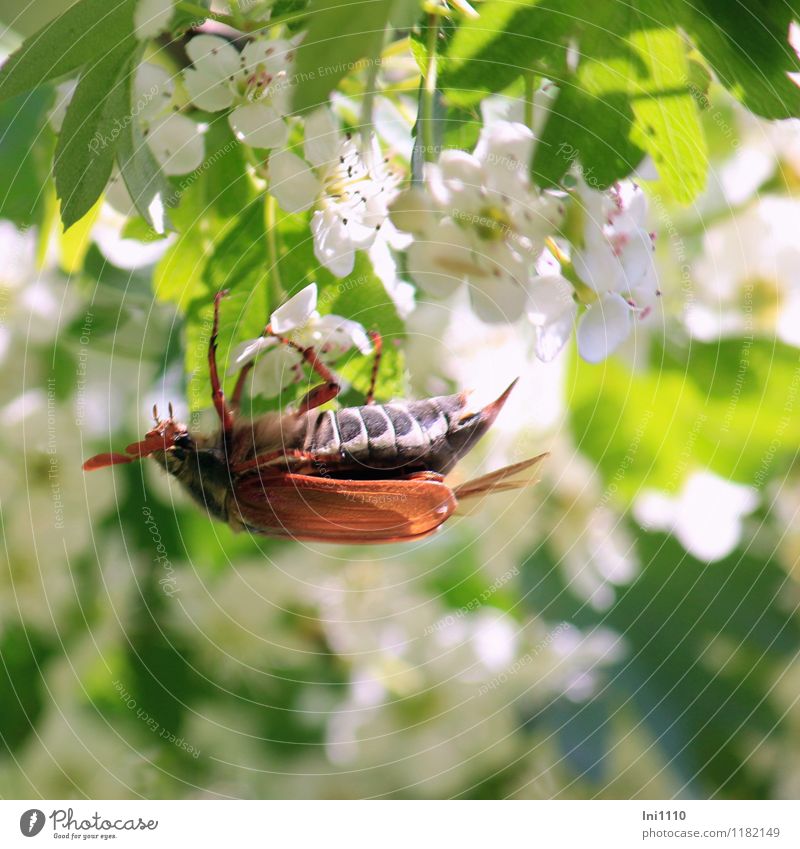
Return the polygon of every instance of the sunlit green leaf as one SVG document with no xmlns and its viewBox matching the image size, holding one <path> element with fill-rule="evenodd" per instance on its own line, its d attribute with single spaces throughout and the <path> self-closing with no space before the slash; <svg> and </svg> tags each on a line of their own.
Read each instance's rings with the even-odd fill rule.
<svg viewBox="0 0 800 849">
<path fill-rule="evenodd" d="M 133 29 L 133 16 L 136 0 L 81 0 L 26 40 L 18 50 L 11 55 L 0 71 L 0 100 L 4 100 L 37 87 L 50 80 L 76 71 L 88 62 L 102 63 L 109 51 L 114 51 L 131 36 Z"/>
<path fill-rule="evenodd" d="M 727 478 L 761 487 L 771 476 L 784 473 L 784 463 L 795 456 L 796 446 L 788 436 L 776 439 L 776 435 L 800 432 L 800 409 L 790 401 L 796 393 L 800 358 L 796 348 L 764 340 L 730 340 L 713 343 L 693 342 L 690 351 L 655 354 L 651 369 L 632 371 L 617 358 L 595 367 L 576 359 L 570 399 L 571 418 L 580 450 L 592 458 L 617 493 L 628 500 L 647 486 L 675 492 L 688 474 L 698 468 L 708 468 Z"/>
<path fill-rule="evenodd" d="M 135 40 L 131 37 L 112 47 L 101 59 L 82 74 L 66 113 L 55 154 L 54 173 L 57 194 L 61 204 L 61 218 L 66 229 L 86 214 L 98 199 L 108 183 L 121 133 L 134 118 L 131 113 L 126 77 L 130 72 L 130 60 L 136 45 Z"/>
<path fill-rule="evenodd" d="M 358 0 L 344 4 L 331 0 L 311 0 L 309 7 L 310 22 L 307 33 L 298 51 L 294 73 L 293 110 L 302 112 L 327 103 L 329 94 L 343 77 L 352 71 L 356 62 L 362 58 L 373 62 L 380 53 L 392 4 L 391 0 Z"/>
</svg>

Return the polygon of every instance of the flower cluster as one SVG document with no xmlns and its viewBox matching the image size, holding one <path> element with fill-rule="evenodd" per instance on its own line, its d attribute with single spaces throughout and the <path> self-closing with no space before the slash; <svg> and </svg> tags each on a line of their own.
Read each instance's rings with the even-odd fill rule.
<svg viewBox="0 0 800 849">
<path fill-rule="evenodd" d="M 139 116 L 152 151 L 167 174 L 183 174 L 200 166 L 203 155 L 202 123 L 191 117 L 191 109 L 225 113 L 235 138 L 245 146 L 269 151 L 266 156 L 248 157 L 258 177 L 267 177 L 266 189 L 287 214 L 308 214 L 316 261 L 337 277 L 351 275 L 358 251 L 365 251 L 401 313 L 413 310 L 412 288 L 398 276 L 398 265 L 423 292 L 443 300 L 466 288 L 473 313 L 486 323 L 517 323 L 527 334 L 536 357 L 545 362 L 553 361 L 575 332 L 579 354 L 588 361 L 597 363 L 621 348 L 639 319 L 651 314 L 659 293 L 653 258 L 654 236 L 648 229 L 646 195 L 631 181 L 623 181 L 602 192 L 589 187 L 573 164 L 574 189 L 543 190 L 534 185 L 529 172 L 538 133 L 547 117 L 543 99 L 552 99 L 554 86 L 546 83 L 534 99 L 532 120 L 524 122 L 491 115 L 487 104 L 484 126 L 473 151 L 443 150 L 402 193 L 377 138 L 397 137 L 397 129 L 382 134 L 382 127 L 352 135 L 341 127 L 348 110 L 341 98 L 304 116 L 290 116 L 290 95 L 295 52 L 304 34 L 284 39 L 255 34 L 240 48 L 224 37 L 203 32 L 192 37 L 185 46 L 191 65 L 181 72 L 184 110 L 176 110 L 174 80 L 159 66 L 143 62 L 136 75 L 136 95 L 146 103 Z M 170 24 L 171 2 L 139 3 L 136 25 L 152 37 Z M 296 356 L 263 338 L 251 345 L 253 353 L 271 351 L 263 360 L 275 367 L 275 379 L 287 367 L 297 372 Z M 313 305 L 297 321 L 297 327 L 312 321 Z M 457 4 L 461 14 L 472 14 L 468 4 Z M 267 392 L 276 392 L 274 381 L 266 380 Z"/>
<path fill-rule="evenodd" d="M 365 250 L 373 244 L 383 227 L 383 237 L 396 244 L 397 233 L 387 220 L 389 204 L 396 194 L 396 182 L 386 163 L 374 135 L 368 143 L 360 145 L 348 134 L 342 134 L 331 111 L 325 108 L 314 111 L 305 121 L 304 160 L 287 149 L 275 152 L 269 157 L 270 189 L 283 209 L 291 213 L 314 209 L 311 223 L 316 257 L 321 264 L 340 277 L 348 276 L 353 270 L 356 250 Z"/>
<path fill-rule="evenodd" d="M 518 122 L 498 121 L 485 128 L 473 153 L 451 150 L 443 152 L 436 163 L 426 164 L 423 184 L 407 191 L 392 205 L 394 223 L 415 235 L 407 255 L 407 267 L 415 282 L 437 297 L 447 297 L 467 283 L 474 312 L 487 322 L 513 322 L 526 313 L 535 330 L 534 350 L 542 361 L 552 360 L 569 340 L 577 320 L 578 349 L 584 358 L 596 363 L 618 349 L 630 332 L 635 316 L 647 316 L 659 291 L 652 257 L 654 237 L 647 229 L 645 194 L 632 182 L 619 183 L 607 192 L 594 191 L 579 179 L 575 192 L 540 192 L 531 185 L 528 170 L 535 140 L 532 131 Z M 552 239 L 569 203 L 583 212 L 584 226 L 570 257 Z M 559 259 L 546 247 L 554 246 Z"/>
<path fill-rule="evenodd" d="M 578 345 L 581 355 L 590 362 L 599 362 L 617 349 L 627 339 L 636 317 L 646 318 L 653 309 L 659 294 L 658 282 L 653 255 L 655 235 L 646 228 L 647 203 L 644 192 L 635 184 L 627 180 L 606 193 L 596 192 L 582 184 L 577 191 L 585 214 L 582 244 L 571 259 L 577 276 L 597 296 L 580 319 L 578 330 Z"/>
<path fill-rule="evenodd" d="M 453 294 L 462 284 L 467 283 L 475 312 L 486 321 L 514 321 L 524 313 L 529 295 L 529 283 L 536 261 L 544 250 L 546 238 L 553 232 L 564 212 L 563 198 L 557 194 L 540 192 L 531 185 L 528 170 L 534 143 L 533 132 L 522 123 L 499 122 L 484 130 L 473 153 L 456 150 L 443 151 L 437 162 L 426 165 L 423 185 L 406 191 L 393 205 L 392 216 L 398 228 L 413 233 L 414 239 L 407 253 L 408 270 L 418 285 L 435 296 L 443 297 Z"/>
<path fill-rule="evenodd" d="M 210 112 L 229 110 L 228 117 L 231 128 L 237 139 L 248 146 L 271 149 L 283 145 L 288 137 L 287 123 L 289 71 L 293 58 L 297 40 L 257 38 L 248 42 L 240 53 L 228 40 L 218 36 L 202 34 L 194 37 L 188 43 L 186 49 L 193 66 L 184 72 L 184 81 L 192 103 L 200 109 Z"/>
</svg>

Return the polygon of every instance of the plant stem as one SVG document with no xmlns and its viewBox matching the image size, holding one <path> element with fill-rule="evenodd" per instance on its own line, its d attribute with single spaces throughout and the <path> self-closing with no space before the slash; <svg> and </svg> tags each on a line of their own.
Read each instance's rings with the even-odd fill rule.
<svg viewBox="0 0 800 849">
<path fill-rule="evenodd" d="M 530 69 L 524 73 L 524 122 L 527 127 L 533 131 L 534 104 L 534 91 L 535 75 Z"/>
<path fill-rule="evenodd" d="M 277 200 L 270 194 L 266 197 L 265 214 L 266 235 L 271 266 L 270 273 L 270 310 L 274 309 L 285 300 L 286 294 L 282 284 L 279 266 L 279 256 L 276 236 L 277 228 Z"/>
<path fill-rule="evenodd" d="M 427 48 L 427 66 L 424 80 L 422 133 L 423 139 L 425 161 L 433 161 L 435 149 L 434 118 L 434 109 L 437 81 L 437 47 L 439 28 L 439 20 L 437 15 L 431 13 L 428 17 Z"/>
<path fill-rule="evenodd" d="M 374 102 L 377 92 L 377 80 L 380 63 L 379 59 L 382 54 L 382 50 L 385 39 L 385 31 L 381 41 L 381 51 L 376 59 L 368 67 L 360 117 L 361 134 L 365 141 L 368 140 L 372 127 L 372 118 Z"/>
</svg>

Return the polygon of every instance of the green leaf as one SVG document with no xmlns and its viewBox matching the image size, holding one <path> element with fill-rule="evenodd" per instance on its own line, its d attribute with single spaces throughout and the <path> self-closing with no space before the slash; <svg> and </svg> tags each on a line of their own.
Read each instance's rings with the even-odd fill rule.
<svg viewBox="0 0 800 849">
<path fill-rule="evenodd" d="M 208 246 L 199 229 L 195 227 L 179 233 L 177 239 L 169 248 L 159 261 L 153 273 L 153 291 L 157 300 L 173 303 L 183 312 L 188 306 L 205 288 L 202 281 L 203 272 L 208 253 Z"/>
<path fill-rule="evenodd" d="M 61 204 L 61 215 L 65 230 L 90 210 L 108 184 L 119 139 L 128 124 L 136 119 L 131 113 L 126 76 L 130 75 L 130 59 L 137 45 L 131 35 L 115 47 L 82 74 L 66 113 L 56 149 L 54 171 L 57 194 Z"/>
<path fill-rule="evenodd" d="M 731 3 L 726 0 L 673 0 L 660 11 L 651 9 L 649 13 L 664 17 L 664 11 L 688 33 L 723 85 L 750 110 L 766 118 L 777 119 L 800 116 L 800 87 L 787 76 L 788 72 L 800 72 L 800 61 L 788 41 L 789 24 L 800 16 L 800 5 L 796 2 L 764 3 Z"/>
<path fill-rule="evenodd" d="M 305 24 L 305 16 L 309 4 L 308 0 L 276 0 L 272 5 L 272 11 L 271 18 L 275 19 L 280 18 L 285 20 L 285 25 L 290 32 L 294 33 L 304 28 Z"/>
<path fill-rule="evenodd" d="M 464 106 L 475 104 L 489 93 L 507 90 L 522 74 L 531 73 L 554 80 L 560 88 L 536 150 L 533 171 L 540 184 L 556 186 L 573 163 L 578 159 L 590 184 L 601 189 L 636 169 L 645 153 L 650 153 L 658 166 L 664 192 L 687 203 L 703 188 L 707 168 L 705 146 L 696 104 L 689 89 L 690 74 L 684 41 L 671 21 L 654 21 L 646 3 L 624 3 L 617 0 L 587 6 L 574 0 L 526 0 L 520 3 L 492 2 L 481 5 L 480 19 L 463 23 L 448 44 L 439 81 L 446 103 Z M 567 46 L 574 43 L 578 59 L 576 71 L 568 70 Z"/>
<path fill-rule="evenodd" d="M 644 16 L 640 15 L 639 28 L 631 33 L 628 40 L 632 51 L 631 74 L 627 83 L 634 121 L 631 140 L 651 155 L 659 173 L 661 187 L 679 202 L 688 203 L 704 189 L 708 164 L 706 145 L 699 117 L 697 103 L 688 86 L 691 73 L 682 36 L 673 29 L 649 27 Z M 643 71 L 638 74 L 634 72 L 637 67 Z"/>
<path fill-rule="evenodd" d="M 623 500 L 632 500 L 645 486 L 675 492 L 687 475 L 696 468 L 708 468 L 726 478 L 761 487 L 773 476 L 781 475 L 796 455 L 796 442 L 786 434 L 800 432 L 800 409 L 791 401 L 797 390 L 797 373 L 800 357 L 796 348 L 766 340 L 728 340 L 705 344 L 693 341 L 689 352 L 655 351 L 650 369 L 632 372 L 616 358 L 594 367 L 576 359 L 571 404 L 571 419 L 577 444 L 597 464 L 606 481 Z"/>
<path fill-rule="evenodd" d="M 29 38 L 9 58 L 0 71 L 0 101 L 35 88 L 50 80 L 75 71 L 85 64 L 106 56 L 109 50 L 113 51 L 132 34 L 135 0 L 81 0 Z"/>
<path fill-rule="evenodd" d="M 121 234 L 122 238 L 136 240 L 142 242 L 147 242 L 158 241 L 164 238 L 166 234 L 158 234 L 142 217 L 137 216 L 127 219 L 123 226 Z"/>
<path fill-rule="evenodd" d="M 376 61 L 382 49 L 384 34 L 392 4 L 391 0 L 357 0 L 343 4 L 336 0 L 312 0 L 308 9 L 310 22 L 306 36 L 298 49 L 294 75 L 296 87 L 293 96 L 293 109 L 298 112 L 304 112 L 327 103 L 329 94 L 343 77 L 352 71 L 356 62 L 361 59 Z"/>
<path fill-rule="evenodd" d="M 579 161 L 588 183 L 601 189 L 634 170 L 646 152 L 653 157 L 661 178 L 661 190 L 683 202 L 688 202 L 703 189 L 707 169 L 706 148 L 696 102 L 689 87 L 690 73 L 684 41 L 676 30 L 653 22 L 641 2 L 638 7 L 613 2 L 598 8 L 579 39 L 580 59 L 576 72 L 560 82 L 561 88 L 534 155 L 533 173 L 543 185 L 557 185 L 573 162 Z"/>
<path fill-rule="evenodd" d="M 270 311 L 268 277 L 269 272 L 267 242 L 264 227 L 263 198 L 251 204 L 229 227 L 217 243 L 202 272 L 200 285 L 194 286 L 192 302 L 188 306 L 186 321 L 186 368 L 189 379 L 188 397 L 191 411 L 206 408 L 210 404 L 211 391 L 206 359 L 214 294 L 224 289 L 228 291 L 228 296 L 222 300 L 218 354 L 221 374 L 225 372 L 232 347 L 242 341 L 259 336 L 267 322 Z"/>
<path fill-rule="evenodd" d="M 403 396 L 406 388 L 405 360 L 399 344 L 405 333 L 404 325 L 383 285 L 376 275 L 368 256 L 362 252 L 357 252 L 353 273 L 342 280 L 319 274 L 320 290 L 318 307 L 321 313 L 330 313 L 344 316 L 360 323 L 368 330 L 377 330 L 383 338 L 383 354 L 376 384 L 376 399 L 384 401 Z M 363 395 L 368 390 L 372 368 L 372 357 L 354 354 L 343 364 L 338 364 L 338 372 Z"/>
<path fill-rule="evenodd" d="M 738 552 L 711 567 L 689 557 L 672 537 L 641 534 L 637 546 L 642 568 L 635 581 L 620 591 L 611 609 L 598 611 L 574 594 L 574 585 L 556 563 L 549 545 L 539 547 L 523 564 L 524 596 L 534 611 L 544 611 L 551 622 L 569 622 L 588 632 L 599 626 L 621 633 L 625 654 L 615 669 L 611 669 L 590 703 L 572 707 L 581 717 L 587 704 L 605 703 L 609 715 L 627 712 L 622 734 L 644 724 L 670 773 L 668 786 L 679 780 L 688 794 L 706 798 L 709 793 L 732 798 L 771 797 L 767 772 L 751 762 L 753 747 L 769 738 L 776 747 L 791 734 L 791 726 L 780 721 L 780 701 L 771 694 L 776 674 L 780 675 L 800 645 L 800 625 L 782 591 L 788 578 L 777 561 L 762 553 Z M 616 768 L 613 749 L 604 753 L 608 769 Z M 551 726 L 564 717 L 544 717 Z M 748 739 L 742 738 L 741 728 L 748 728 Z M 659 784 L 645 789 L 658 794 Z"/>
<path fill-rule="evenodd" d="M 260 199 L 251 204 L 233 223 L 215 246 L 214 251 L 205 267 L 203 278 L 209 292 L 215 293 L 224 289 L 232 290 L 243 289 L 251 290 L 265 283 L 268 268 L 267 241 L 264 229 L 264 200 Z"/>
<path fill-rule="evenodd" d="M 621 91 L 603 91 L 603 85 L 596 85 L 592 72 L 585 70 L 582 82 L 577 80 L 563 83 L 556 100 L 552 106 L 543 133 L 535 148 L 532 169 L 536 182 L 546 187 L 557 186 L 573 164 L 579 160 L 585 181 L 594 189 L 605 189 L 615 181 L 630 174 L 639 164 L 644 156 L 644 150 L 631 139 L 634 117 L 629 98 Z"/>
<path fill-rule="evenodd" d="M 129 112 L 128 119 L 120 132 L 117 150 L 117 162 L 122 176 L 131 198 L 142 217 L 156 233 L 163 234 L 171 225 L 167 212 L 167 208 L 175 205 L 176 199 L 170 183 L 156 160 L 145 139 L 140 121 L 136 118 L 133 103 L 132 81 L 134 70 L 132 66 L 123 72 L 121 80 L 123 87 L 122 96 L 128 104 Z"/>
<path fill-rule="evenodd" d="M 176 304 L 183 313 L 197 298 L 209 303 L 215 291 L 231 286 L 231 279 L 242 266 L 243 257 L 252 246 L 242 240 L 252 235 L 259 243 L 263 243 L 263 224 L 260 239 L 246 226 L 242 231 L 239 216 L 225 217 L 220 214 L 220 206 L 233 208 L 234 203 L 220 203 L 219 179 L 214 174 L 222 158 L 232 152 L 211 152 L 207 160 L 208 166 L 182 178 L 174 193 L 180 198 L 179 205 L 170 214 L 178 232 L 178 237 L 159 262 L 154 272 L 153 283 L 156 298 Z M 206 262 L 222 246 L 222 252 L 216 258 L 211 283 L 206 273 Z M 223 246 L 230 244 L 231 234 L 235 235 L 239 227 L 239 239 L 235 251 Z M 236 192 L 228 197 L 241 198 L 245 197 Z"/>
<path fill-rule="evenodd" d="M 41 189 L 50 170 L 54 138 L 47 125 L 47 107 L 51 98 L 48 92 L 43 90 L 30 96 L 16 98 L 0 105 L 0 217 L 11 220 L 20 227 L 27 227 L 40 220 L 43 213 L 45 194 Z"/>
<path fill-rule="evenodd" d="M 560 6 L 575 6 L 574 2 L 545 5 L 544 0 L 524 0 L 512 3 L 505 0 L 496 0 L 479 5 L 480 18 L 464 20 L 448 45 L 438 84 L 446 93 L 447 102 L 464 106 L 474 105 L 490 93 L 502 91 L 523 73 L 534 68 L 539 72 L 548 68 L 556 80 L 563 76 L 568 35 L 576 28 L 575 12 Z"/>
<path fill-rule="evenodd" d="M 206 202 L 223 218 L 232 218 L 241 213 L 253 199 L 253 187 L 247 171 L 243 146 L 233 135 L 225 113 L 208 117 L 208 129 L 204 136 L 205 144 L 205 159 L 201 168 L 205 174 L 206 184 Z M 185 183 L 193 179 L 193 174 L 181 179 Z"/>
</svg>

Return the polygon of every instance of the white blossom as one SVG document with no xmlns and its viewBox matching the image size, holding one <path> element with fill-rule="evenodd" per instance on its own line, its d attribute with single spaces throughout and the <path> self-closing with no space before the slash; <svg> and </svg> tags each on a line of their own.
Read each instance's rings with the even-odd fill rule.
<svg viewBox="0 0 800 849">
<path fill-rule="evenodd" d="M 289 110 L 288 91 L 289 68 L 294 55 L 295 41 L 258 38 L 249 42 L 240 53 L 225 39 L 217 36 L 202 34 L 190 39 L 186 48 L 194 66 L 184 71 L 184 80 L 192 102 L 199 108 L 211 112 L 231 109 L 228 120 L 237 139 L 250 146 L 262 148 L 274 148 L 285 144 L 288 133 L 285 117 Z"/>
<path fill-rule="evenodd" d="M 629 181 L 623 181 L 607 192 L 594 191 L 581 181 L 577 193 L 584 210 L 583 244 L 573 253 L 572 262 L 576 273 L 583 283 L 597 294 L 597 300 L 589 306 L 579 321 L 577 337 L 579 352 L 588 362 L 600 362 L 616 350 L 628 337 L 636 317 L 645 318 L 654 307 L 659 292 L 654 257 L 654 236 L 646 227 L 647 204 L 645 195 L 637 185 Z"/>
<path fill-rule="evenodd" d="M 140 121 L 143 133 L 150 149 L 165 173 L 169 175 L 182 175 L 192 172 L 202 164 L 206 152 L 200 125 L 174 109 L 174 80 L 165 69 L 152 63 L 144 62 L 138 66 L 134 80 L 134 119 Z"/>
<path fill-rule="evenodd" d="M 305 122 L 304 160 L 287 149 L 272 153 L 269 160 L 270 189 L 284 210 L 295 213 L 314 208 L 311 224 L 316 258 L 330 271 L 340 277 L 348 276 L 353 270 L 356 250 L 367 250 L 375 241 L 380 230 L 385 227 L 383 237 L 394 243 L 397 237 L 396 231 L 388 220 L 388 205 L 396 193 L 395 179 L 388 169 L 375 138 L 361 147 L 351 136 L 342 134 L 333 115 L 326 107 L 312 113 Z"/>
<path fill-rule="evenodd" d="M 317 309 L 318 293 L 316 283 L 311 283 L 273 312 L 269 323 L 272 333 L 288 339 L 302 348 L 314 347 L 320 355 L 334 358 L 355 347 L 363 354 L 369 353 L 372 347 L 367 333 L 359 323 L 337 315 L 321 315 Z M 283 344 L 273 334 L 242 342 L 235 351 L 229 373 L 233 373 L 259 358 L 254 380 L 261 394 L 268 396 L 278 395 L 286 383 L 302 380 L 301 359 L 299 352 Z"/>
<path fill-rule="evenodd" d="M 563 211 L 560 198 L 552 194 L 538 192 L 531 184 L 528 169 L 534 142 L 533 133 L 523 124 L 499 121 L 484 129 L 472 154 L 457 150 L 444 151 L 436 163 L 426 163 L 424 186 L 411 188 L 393 204 L 393 219 L 399 228 L 413 233 L 415 237 L 407 255 L 409 272 L 419 285 L 436 296 L 448 297 L 465 282 L 469 285 L 473 306 L 480 318 L 490 322 L 515 320 L 524 312 L 529 295 L 528 286 L 535 262 L 543 250 L 546 237 L 551 234 Z"/>
<path fill-rule="evenodd" d="M 692 264 L 692 297 L 686 305 L 684 320 L 693 337 L 706 341 L 723 337 L 755 333 L 776 336 L 785 343 L 800 347 L 800 251 L 797 236 L 800 219 L 800 205 L 795 198 L 765 195 L 739 211 L 732 217 L 708 226 L 703 233 L 703 252 Z"/>
<path fill-rule="evenodd" d="M 741 541 L 743 532 L 743 518 L 758 506 L 759 499 L 755 489 L 726 480 L 708 471 L 702 470 L 691 473 L 677 496 L 654 490 L 647 490 L 638 497 L 634 506 L 634 516 L 647 529 L 673 533 L 685 549 L 696 558 L 708 562 L 713 562 L 728 556 Z"/>
</svg>

